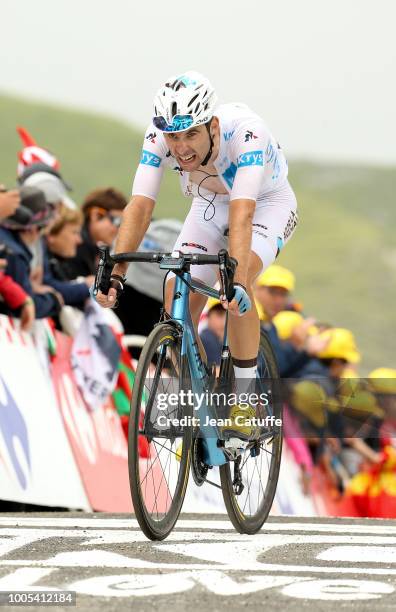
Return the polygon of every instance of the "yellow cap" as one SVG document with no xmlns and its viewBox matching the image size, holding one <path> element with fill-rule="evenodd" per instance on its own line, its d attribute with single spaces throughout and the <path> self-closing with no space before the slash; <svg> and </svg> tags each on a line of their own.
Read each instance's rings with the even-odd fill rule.
<svg viewBox="0 0 396 612">
<path fill-rule="evenodd" d="M 294 408 L 303 415 L 315 426 L 319 428 L 323 427 L 326 422 L 326 411 L 327 395 L 320 385 L 312 381 L 307 380 L 303 380 L 295 384 L 292 390 L 291 402 Z"/>
<path fill-rule="evenodd" d="M 356 370 L 352 367 L 350 365 L 346 365 L 342 372 L 341 378 L 338 383 L 338 394 L 344 398 L 353 397 L 357 391 L 363 389 L 362 381 L 359 376 Z"/>
<path fill-rule="evenodd" d="M 208 311 L 215 306 L 221 303 L 219 299 L 211 297 L 207 301 L 207 311 Z"/>
<path fill-rule="evenodd" d="M 294 329 L 303 323 L 305 319 L 299 312 L 291 311 L 281 311 L 274 317 L 272 321 L 276 328 L 278 335 L 281 340 L 286 340 L 290 338 L 292 334 Z M 317 328 L 312 324 L 308 329 L 308 334 L 311 335 L 318 333 Z"/>
<path fill-rule="evenodd" d="M 285 289 L 290 292 L 294 291 L 295 285 L 295 277 L 293 273 L 289 270 L 281 266 L 277 265 L 271 265 L 259 276 L 256 282 L 258 287 L 264 286 L 273 287 L 280 287 Z"/>
<path fill-rule="evenodd" d="M 366 418 L 369 414 L 374 415 L 380 418 L 384 418 L 384 412 L 378 405 L 375 396 L 367 390 L 359 390 L 349 397 L 344 396 L 341 401 L 346 414 L 352 417 L 361 417 Z"/>
<path fill-rule="evenodd" d="M 357 348 L 354 337 L 351 331 L 343 328 L 332 328 L 321 333 L 322 338 L 330 338 L 329 344 L 327 346 L 323 351 L 318 354 L 318 358 L 329 359 L 344 359 L 350 363 L 357 363 L 361 360 L 361 356 Z"/>
<path fill-rule="evenodd" d="M 396 370 L 389 368 L 378 368 L 369 373 L 368 379 L 369 377 L 369 383 L 370 387 L 373 391 L 377 393 L 388 394 L 396 394 Z"/>
<path fill-rule="evenodd" d="M 301 314 L 293 311 L 281 311 L 274 317 L 272 321 L 276 328 L 278 335 L 281 340 L 287 340 L 292 334 L 294 328 L 301 324 L 304 320 Z"/>
</svg>

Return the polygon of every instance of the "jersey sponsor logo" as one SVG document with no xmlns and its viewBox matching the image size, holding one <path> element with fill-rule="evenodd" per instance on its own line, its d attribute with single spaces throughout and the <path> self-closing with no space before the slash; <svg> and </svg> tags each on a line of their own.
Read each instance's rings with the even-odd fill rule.
<svg viewBox="0 0 396 612">
<path fill-rule="evenodd" d="M 144 165 L 149 165 L 155 167 L 159 167 L 161 163 L 161 158 L 153 153 L 151 153 L 148 151 L 143 149 L 142 152 L 140 163 Z"/>
<path fill-rule="evenodd" d="M 251 166 L 263 166 L 263 151 L 258 150 L 256 151 L 252 151 L 240 154 L 238 158 L 238 168 L 242 167 Z"/>
<path fill-rule="evenodd" d="M 182 242 L 182 247 L 184 246 L 196 248 L 201 250 L 205 252 L 209 251 L 208 250 L 205 246 L 192 242 L 184 242 L 183 244 Z"/>
<path fill-rule="evenodd" d="M 293 232 L 298 222 L 298 215 L 293 211 L 291 211 L 290 215 L 287 222 L 284 232 L 283 240 L 286 241 L 290 236 Z"/>
<path fill-rule="evenodd" d="M 263 232 L 256 229 L 253 229 L 252 232 L 253 233 L 257 234 L 263 237 L 264 238 L 268 238 L 268 235 Z"/>
<path fill-rule="evenodd" d="M 156 140 L 155 140 L 157 136 L 155 131 L 152 133 L 151 133 L 146 136 L 146 140 L 148 140 L 152 143 L 155 144 Z"/>
<path fill-rule="evenodd" d="M 222 175 L 222 176 L 229 188 L 232 188 L 235 177 L 237 170 L 237 166 L 232 162 Z"/>
<path fill-rule="evenodd" d="M 226 131 L 223 135 L 226 142 L 230 140 L 234 134 L 235 130 L 234 128 L 234 130 L 227 132 Z"/>
<path fill-rule="evenodd" d="M 253 139 L 257 139 L 259 137 L 256 135 L 251 131 L 247 131 L 245 135 L 245 142 L 247 142 Z"/>
</svg>

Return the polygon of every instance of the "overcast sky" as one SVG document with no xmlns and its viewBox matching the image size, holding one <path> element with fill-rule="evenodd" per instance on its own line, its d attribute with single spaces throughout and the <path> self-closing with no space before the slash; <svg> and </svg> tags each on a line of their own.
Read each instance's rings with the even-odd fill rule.
<svg viewBox="0 0 396 612">
<path fill-rule="evenodd" d="M 396 164 L 396 45 L 395 40 L 396 0 L 200 0 L 189 2 L 118 0 L 0 0 L 0 89 L 24 95 L 99 110 L 124 118 L 143 128 L 149 122 L 154 93 L 169 75 L 188 69 L 198 70 L 210 78 L 222 101 L 245 101 L 263 117 L 289 156 L 316 159 L 333 159 Z"/>
</svg>

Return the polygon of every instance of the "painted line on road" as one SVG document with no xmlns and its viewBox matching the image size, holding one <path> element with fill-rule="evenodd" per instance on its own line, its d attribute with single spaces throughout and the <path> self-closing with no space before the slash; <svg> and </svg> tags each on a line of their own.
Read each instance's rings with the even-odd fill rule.
<svg viewBox="0 0 396 612">
<path fill-rule="evenodd" d="M 90 559 L 86 556 L 84 560 L 77 558 L 75 552 L 69 553 L 62 553 L 52 560 L 42 561 L 38 561 L 30 559 L 24 560 L 16 560 L 0 561 L 0 567 L 53 567 L 59 569 L 66 567 L 76 567 L 82 560 L 84 563 L 84 567 L 99 568 L 119 568 L 121 567 L 135 569 L 166 570 L 195 570 L 218 571 L 237 571 L 241 572 L 241 566 L 237 563 L 224 566 L 217 565 L 211 568 L 207 563 L 203 564 L 196 564 L 190 563 L 186 564 L 176 563 L 152 563 L 134 559 L 130 559 L 131 564 L 127 564 L 124 557 L 117 565 L 113 556 L 114 555 L 121 557 L 123 556 L 115 553 L 107 553 L 113 557 L 110 565 L 98 565 L 98 555 L 100 552 L 103 556 L 103 551 L 96 550 L 90 552 L 95 553 L 95 558 Z M 369 575 L 392 576 L 396 576 L 396 569 L 380 568 L 340 567 L 293 565 L 271 564 L 260 563 L 259 567 L 255 564 L 251 566 L 245 566 L 242 572 L 275 572 L 279 573 L 286 572 L 296 573 L 317 574 L 352 574 Z M 56 559 L 59 563 L 53 563 Z M 70 558 L 66 556 L 70 554 Z"/>
<path fill-rule="evenodd" d="M 0 517 L 0 526 L 25 527 L 67 527 L 97 529 L 99 528 L 141 530 L 136 519 L 92 518 L 25 518 L 14 516 L 16 517 Z M 350 523 L 320 523 L 312 522 L 306 523 L 292 522 L 288 523 L 282 522 L 267 522 L 259 533 L 278 531 L 293 531 L 331 533 L 370 534 L 396 536 L 396 525 L 366 525 Z M 179 529 L 228 531 L 235 533 L 230 521 L 193 519 L 180 519 L 177 523 L 175 533 Z"/>
</svg>

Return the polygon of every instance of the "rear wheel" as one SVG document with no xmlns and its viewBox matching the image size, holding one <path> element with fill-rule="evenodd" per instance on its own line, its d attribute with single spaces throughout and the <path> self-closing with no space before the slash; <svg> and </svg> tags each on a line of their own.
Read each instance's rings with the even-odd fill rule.
<svg viewBox="0 0 396 612">
<path fill-rule="evenodd" d="M 135 513 L 140 526 L 147 537 L 156 540 L 164 539 L 174 527 L 182 507 L 188 481 L 191 456 L 192 428 L 190 424 L 184 425 L 177 424 L 177 420 L 192 414 L 192 407 L 182 406 L 169 395 L 174 393 L 173 398 L 178 398 L 181 390 L 189 387 L 189 375 L 187 362 L 181 355 L 181 339 L 175 327 L 168 324 L 159 324 L 150 334 L 144 346 L 138 364 L 132 398 L 128 442 L 128 453 L 129 475 L 132 500 Z"/>
<path fill-rule="evenodd" d="M 267 422 L 272 424 L 261 428 L 261 435 L 259 441 L 249 445 L 236 461 L 232 461 L 220 467 L 220 477 L 223 496 L 229 517 L 236 530 L 241 533 L 253 534 L 259 530 L 266 520 L 271 509 L 276 490 L 280 467 L 282 447 L 282 425 L 275 425 L 275 419 L 281 422 L 282 414 L 282 403 L 279 392 L 279 375 L 276 361 L 272 347 L 266 334 L 262 330 L 260 341 L 258 360 L 258 368 L 257 389 L 258 393 L 268 394 L 268 404 L 260 404 L 257 409 L 256 416 L 263 420 L 272 416 Z"/>
</svg>

